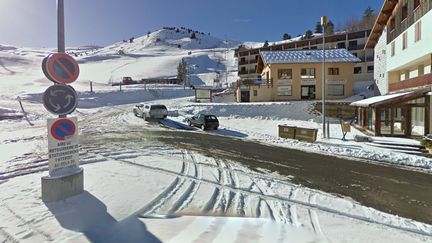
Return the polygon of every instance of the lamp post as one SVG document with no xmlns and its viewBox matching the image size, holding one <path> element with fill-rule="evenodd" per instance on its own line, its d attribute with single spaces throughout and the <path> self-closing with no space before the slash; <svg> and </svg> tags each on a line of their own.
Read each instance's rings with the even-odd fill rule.
<svg viewBox="0 0 432 243">
<path fill-rule="evenodd" d="M 322 40 L 323 44 L 322 53 L 322 128 L 323 138 L 326 138 L 326 124 L 325 126 L 326 120 L 326 104 L 325 106 L 326 98 L 326 77 L 325 66 L 326 68 L 325 61 L 325 31 L 327 24 L 327 16 L 322 16 L 321 19 L 321 24 L 323 29 Z"/>
</svg>

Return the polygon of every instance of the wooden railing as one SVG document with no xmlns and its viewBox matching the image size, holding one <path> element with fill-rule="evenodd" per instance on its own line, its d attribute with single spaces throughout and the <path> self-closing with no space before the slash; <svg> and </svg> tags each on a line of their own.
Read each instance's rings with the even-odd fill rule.
<svg viewBox="0 0 432 243">
<path fill-rule="evenodd" d="M 428 74 L 424 75 L 414 78 L 389 84 L 389 91 L 392 92 L 406 89 L 410 89 L 419 87 L 431 86 L 432 84 L 432 72 Z"/>
<path fill-rule="evenodd" d="M 422 17 L 428 12 L 432 9 L 432 0 L 422 0 L 419 5 L 415 10 L 408 14 L 406 18 L 401 21 L 401 23 L 396 23 L 396 24 L 395 28 L 391 30 L 390 28 L 388 32 L 387 33 L 387 44 L 389 44 L 390 43 L 406 30 Z"/>
</svg>

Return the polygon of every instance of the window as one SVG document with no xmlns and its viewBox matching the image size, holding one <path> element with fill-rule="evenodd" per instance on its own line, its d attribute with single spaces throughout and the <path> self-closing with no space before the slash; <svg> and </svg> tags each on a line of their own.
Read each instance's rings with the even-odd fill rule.
<svg viewBox="0 0 432 243">
<path fill-rule="evenodd" d="M 241 72 L 246 72 L 246 67 L 241 67 Z"/>
<path fill-rule="evenodd" d="M 368 73 L 372 73 L 374 70 L 374 66 L 367 66 L 367 71 Z"/>
<path fill-rule="evenodd" d="M 278 79 L 283 79 L 287 80 L 292 79 L 292 69 L 278 69 Z"/>
<path fill-rule="evenodd" d="M 301 71 L 301 78 L 315 78 L 315 68 L 302 68 Z"/>
<path fill-rule="evenodd" d="M 407 32 L 405 32 L 404 34 L 403 32 L 402 39 L 402 48 L 404 51 L 407 47 Z"/>
<path fill-rule="evenodd" d="M 257 90 L 253 90 L 253 96 L 258 96 L 258 91 Z"/>
<path fill-rule="evenodd" d="M 357 47 L 357 40 L 353 40 L 355 41 L 349 41 L 349 45 L 348 48 L 351 49 L 356 49 Z"/>
<path fill-rule="evenodd" d="M 393 17 L 390 21 L 390 27 L 389 25 L 390 32 L 394 30 L 395 28 L 395 18 Z"/>
<path fill-rule="evenodd" d="M 354 74 L 360 74 L 361 72 L 361 67 L 354 67 Z"/>
<path fill-rule="evenodd" d="M 344 85 L 328 85 L 328 95 L 331 96 L 344 96 Z"/>
<path fill-rule="evenodd" d="M 402 23 L 406 18 L 407 20 L 408 14 L 408 4 L 405 4 L 402 8 Z"/>
<path fill-rule="evenodd" d="M 416 42 L 421 40 L 421 21 L 418 21 L 415 25 L 415 42 Z"/>
<path fill-rule="evenodd" d="M 277 91 L 278 89 L 278 96 L 292 96 L 292 86 L 278 86 Z"/>
<path fill-rule="evenodd" d="M 395 56 L 395 42 L 392 42 L 391 45 L 391 56 Z"/>
<path fill-rule="evenodd" d="M 341 49 L 346 48 L 345 42 L 340 42 L 342 43 L 337 43 L 337 48 Z"/>
<path fill-rule="evenodd" d="M 328 75 L 339 75 L 339 68 L 328 68 Z"/>
<path fill-rule="evenodd" d="M 245 61 L 246 63 L 246 59 L 244 57 L 240 59 L 242 60 L 240 62 L 244 63 Z"/>
<path fill-rule="evenodd" d="M 420 6 L 420 0 L 414 0 L 414 10 L 418 9 L 416 8 Z"/>
</svg>

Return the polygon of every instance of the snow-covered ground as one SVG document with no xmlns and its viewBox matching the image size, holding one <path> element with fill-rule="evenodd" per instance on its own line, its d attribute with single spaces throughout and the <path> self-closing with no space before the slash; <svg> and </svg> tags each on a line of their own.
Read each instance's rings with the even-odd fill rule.
<svg viewBox="0 0 432 243">
<path fill-rule="evenodd" d="M 54 49 L 35 49 L 0 46 L 0 114 L 19 113 L 21 109 L 16 98 L 21 97 L 29 120 L 0 120 L 0 242 L 86 241 L 121 242 L 151 240 L 178 242 L 229 242 L 233 241 L 288 242 L 426 242 L 432 239 L 432 226 L 375 210 L 361 205 L 353 200 L 292 184 L 289 179 L 274 173 L 252 171 L 236 161 L 218 159 L 201 154 L 164 145 L 151 140 L 151 136 L 134 136 L 134 131 L 149 132 L 168 128 L 149 124 L 133 116 L 131 111 L 133 104 L 146 101 L 166 104 L 170 111 L 168 121 L 181 122 L 196 112 L 206 110 L 220 117 L 221 128 L 215 135 L 243 134 L 242 138 L 278 146 L 284 146 L 312 152 L 414 166 L 430 171 L 432 167 L 431 159 L 395 152 L 352 141 L 353 136 L 361 132 L 355 130 L 347 137 L 349 141 L 343 142 L 339 125 L 331 124 L 331 139 L 323 140 L 318 133 L 318 142 L 313 144 L 277 138 L 277 125 L 282 124 L 320 128 L 319 115 L 313 110 L 311 102 L 291 102 L 248 104 L 233 104 L 233 96 L 228 94 L 217 98 L 216 103 L 202 104 L 191 103 L 193 91 L 174 85 L 124 86 L 122 91 L 109 84 L 129 75 L 135 79 L 175 76 L 178 63 L 183 57 L 192 66 L 192 83 L 211 85 L 218 72 L 229 71 L 229 82 L 236 80 L 237 75 L 233 49 L 238 43 L 198 34 L 196 40 L 190 40 L 188 32 L 162 30 L 135 39 L 133 43 L 119 42 L 107 47 L 69 47 L 68 52 L 76 54 L 82 71 L 79 80 L 73 84 L 79 95 L 79 106 L 74 115 L 80 119 L 81 143 L 80 162 L 85 172 L 85 193 L 61 202 L 45 204 L 41 201 L 40 178 L 47 175 L 46 117 L 52 117 L 41 105 L 42 92 L 51 84 L 44 76 L 40 67 L 42 59 Z M 95 93 L 88 92 L 91 80 Z M 419 143 L 411 139 L 403 142 Z"/>
<path fill-rule="evenodd" d="M 40 177 L 47 174 L 46 141 L 45 136 L 46 128 L 43 120 L 34 121 L 36 125 L 29 127 L 24 121 L 1 124 L 9 132 L 1 132 L 2 156 L 5 160 L 1 167 L 0 187 L 2 199 L 0 210 L 0 240 L 29 242 L 42 241 L 102 241 L 106 242 L 133 241 L 156 238 L 163 241 L 182 242 L 196 240 L 200 242 L 227 242 L 252 238 L 257 241 L 268 242 L 278 239 L 289 242 L 296 238 L 298 242 L 361 242 L 368 241 L 399 242 L 425 242 L 432 236 L 432 226 L 384 213 L 361 205 L 350 199 L 332 195 L 290 183 L 288 179 L 273 173 L 252 171 L 235 161 L 217 159 L 197 153 L 165 146 L 146 137 L 133 137 L 135 129 L 159 130 L 163 128 L 149 124 L 133 116 L 128 104 L 112 107 L 82 109 L 78 116 L 81 121 L 81 145 L 80 160 L 85 172 L 85 193 L 61 202 L 45 204 L 40 199 Z M 238 218 L 196 217 L 200 215 L 242 217 Z M 177 215 L 166 219 L 164 215 Z M 202 236 L 209 231 L 207 238 Z M 15 151 L 8 154 L 4 151 Z"/>
</svg>

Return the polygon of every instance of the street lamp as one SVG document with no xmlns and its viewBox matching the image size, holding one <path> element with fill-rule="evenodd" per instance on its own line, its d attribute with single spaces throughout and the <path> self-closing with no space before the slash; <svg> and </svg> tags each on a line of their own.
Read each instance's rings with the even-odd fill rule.
<svg viewBox="0 0 432 243">
<path fill-rule="evenodd" d="M 325 127 L 326 117 L 325 119 L 326 113 L 325 105 L 326 95 L 326 85 L 325 60 L 325 34 L 327 23 L 327 16 L 322 16 L 321 19 L 321 23 L 323 31 L 322 37 L 323 43 L 322 54 L 322 122 L 323 134 L 323 138 L 326 138 L 326 131 Z"/>
</svg>

